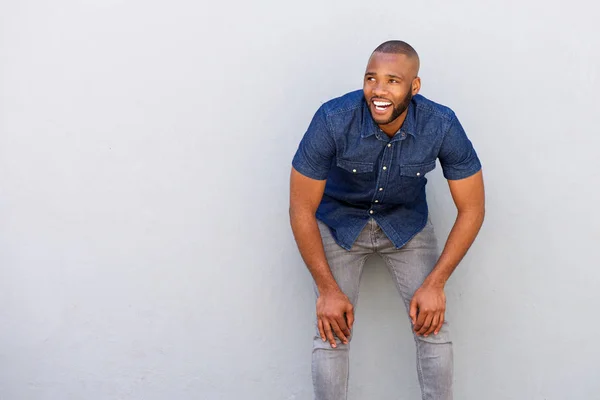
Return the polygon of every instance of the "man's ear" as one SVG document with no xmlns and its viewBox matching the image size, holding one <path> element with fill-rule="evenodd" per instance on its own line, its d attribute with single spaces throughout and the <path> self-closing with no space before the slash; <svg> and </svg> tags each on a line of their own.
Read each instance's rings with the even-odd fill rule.
<svg viewBox="0 0 600 400">
<path fill-rule="evenodd" d="M 417 77 L 413 80 L 412 85 L 412 94 L 413 96 L 419 93 L 421 86 L 421 81 L 420 77 Z"/>
</svg>

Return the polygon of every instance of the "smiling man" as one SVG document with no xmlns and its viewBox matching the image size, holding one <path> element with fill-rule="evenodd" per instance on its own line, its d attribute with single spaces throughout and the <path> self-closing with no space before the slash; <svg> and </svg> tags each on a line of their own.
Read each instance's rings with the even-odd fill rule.
<svg viewBox="0 0 600 400">
<path fill-rule="evenodd" d="M 293 159 L 290 186 L 290 216 L 292 229 L 300 252 L 313 278 L 317 300 L 312 366 L 315 400 L 346 400 L 349 370 L 349 347 L 362 268 L 369 254 L 378 254 L 383 258 L 403 300 L 412 324 L 417 354 L 417 369 L 423 400 L 452 400 L 453 352 L 446 319 L 445 284 L 475 239 L 484 219 L 484 190 L 480 161 L 471 143 L 453 111 L 420 95 L 419 56 L 410 45 L 401 41 L 389 41 L 380 45 L 372 54 L 367 64 L 362 91 L 355 91 L 327 102 L 319 108 L 305 134 Z M 439 161 L 457 209 L 457 217 L 440 256 L 433 227 L 429 218 L 425 194 L 426 174 L 435 168 Z"/>
</svg>

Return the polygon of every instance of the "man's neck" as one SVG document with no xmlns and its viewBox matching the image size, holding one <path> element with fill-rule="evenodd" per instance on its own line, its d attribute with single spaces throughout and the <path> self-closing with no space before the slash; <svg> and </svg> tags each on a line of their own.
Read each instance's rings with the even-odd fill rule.
<svg viewBox="0 0 600 400">
<path fill-rule="evenodd" d="M 391 138 L 392 137 L 399 131 L 403 124 L 406 118 L 407 114 L 407 110 L 405 110 L 401 115 L 389 124 L 383 125 L 379 125 L 380 129 L 389 137 Z"/>
</svg>

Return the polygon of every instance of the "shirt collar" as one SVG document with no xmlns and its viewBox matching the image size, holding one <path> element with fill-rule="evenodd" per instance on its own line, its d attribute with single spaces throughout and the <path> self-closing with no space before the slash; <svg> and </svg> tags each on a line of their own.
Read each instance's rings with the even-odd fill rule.
<svg viewBox="0 0 600 400">
<path fill-rule="evenodd" d="M 379 127 L 372 118 L 368 105 L 363 98 L 363 121 L 361 133 L 361 137 L 364 138 L 374 135 L 381 131 Z M 416 137 L 416 115 L 415 117 L 416 108 L 413 100 L 411 100 L 407 111 L 407 115 L 399 131 Z M 393 137 L 401 136 L 397 134 Z"/>
</svg>

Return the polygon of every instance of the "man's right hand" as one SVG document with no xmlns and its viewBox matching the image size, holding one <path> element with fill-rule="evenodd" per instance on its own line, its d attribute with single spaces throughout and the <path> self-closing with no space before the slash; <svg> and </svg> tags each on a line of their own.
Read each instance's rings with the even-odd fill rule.
<svg viewBox="0 0 600 400">
<path fill-rule="evenodd" d="M 316 309 L 319 333 L 323 341 L 329 340 L 332 347 L 336 348 L 334 333 L 345 345 L 349 342 L 354 316 L 353 307 L 346 295 L 338 287 L 328 264 L 315 214 L 323 195 L 327 180 L 316 180 L 303 175 L 292 167 L 290 182 L 290 220 L 296 241 L 302 257 L 310 272 L 319 290 L 320 295 L 317 301 Z"/>
<path fill-rule="evenodd" d="M 316 308 L 318 323 L 318 328 L 323 341 L 329 341 L 332 347 L 335 348 L 336 344 L 334 333 L 344 344 L 348 344 L 354 320 L 354 310 L 352 305 L 347 296 L 339 290 L 321 294 L 317 300 Z"/>
</svg>

